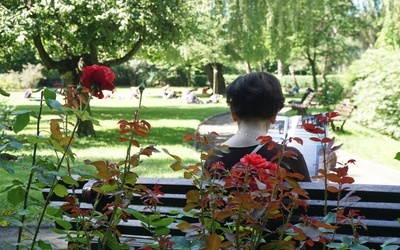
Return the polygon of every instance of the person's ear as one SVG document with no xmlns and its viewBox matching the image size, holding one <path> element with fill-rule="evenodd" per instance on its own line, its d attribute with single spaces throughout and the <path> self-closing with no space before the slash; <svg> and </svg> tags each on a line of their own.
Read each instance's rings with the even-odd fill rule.
<svg viewBox="0 0 400 250">
<path fill-rule="evenodd" d="M 233 112 L 231 106 L 230 109 L 231 116 L 234 122 L 235 120 L 235 122 L 238 121 L 238 119 L 237 115 Z"/>
<path fill-rule="evenodd" d="M 274 124 L 276 120 L 277 116 L 277 114 L 273 116 L 269 119 L 271 124 Z"/>
<path fill-rule="evenodd" d="M 234 122 L 238 121 L 238 117 L 233 113 L 231 113 L 231 118 L 232 116 L 233 121 L 236 121 Z"/>
</svg>

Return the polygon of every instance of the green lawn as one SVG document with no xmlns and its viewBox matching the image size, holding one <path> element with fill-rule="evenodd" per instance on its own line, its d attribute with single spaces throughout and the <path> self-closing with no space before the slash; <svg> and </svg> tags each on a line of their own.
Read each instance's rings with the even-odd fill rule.
<svg viewBox="0 0 400 250">
<path fill-rule="evenodd" d="M 157 88 L 150 88 L 145 90 L 140 113 L 140 118 L 149 122 L 152 126 L 148 139 L 138 138 L 142 146 L 155 144 L 159 150 L 166 148 L 170 153 L 178 155 L 185 160 L 194 163 L 199 160 L 199 155 L 194 149 L 194 145 L 190 143 L 182 143 L 182 137 L 188 133 L 195 133 L 199 123 L 214 114 L 228 110 L 225 101 L 217 104 L 188 105 L 181 99 L 171 99 L 165 100 L 161 98 L 161 90 Z M 78 138 L 72 150 L 76 154 L 75 167 L 82 168 L 87 168 L 83 163 L 84 159 L 97 160 L 108 160 L 114 162 L 122 160 L 126 153 L 126 145 L 118 142 L 117 137 L 119 130 L 118 121 L 122 119 L 132 120 L 134 112 L 138 109 L 139 100 L 127 98 L 128 89 L 123 89 L 118 91 L 124 99 L 92 99 L 91 106 L 93 117 L 99 121 L 100 126 L 95 127 L 97 137 L 87 138 Z M 174 173 L 168 166 L 174 160 L 165 153 L 159 153 L 143 161 L 137 171 L 141 176 L 174 177 L 181 176 L 181 173 Z M 32 109 L 38 111 L 38 103 L 22 98 L 23 92 L 11 92 L 11 99 L 17 110 L 26 110 Z M 15 167 L 19 169 L 27 169 L 31 163 L 30 156 L 32 148 L 28 145 L 17 154 L 24 156 L 21 161 Z M 46 106 L 43 111 L 43 115 L 41 124 L 42 134 L 48 133 L 50 119 L 58 118 Z M 32 119 L 30 125 L 21 133 L 35 133 L 36 120 Z M 41 149 L 39 153 L 41 157 L 51 157 L 54 153 L 47 149 Z M 208 97 L 200 97 L 205 104 Z M 183 87 L 176 90 L 184 91 Z"/>
</svg>

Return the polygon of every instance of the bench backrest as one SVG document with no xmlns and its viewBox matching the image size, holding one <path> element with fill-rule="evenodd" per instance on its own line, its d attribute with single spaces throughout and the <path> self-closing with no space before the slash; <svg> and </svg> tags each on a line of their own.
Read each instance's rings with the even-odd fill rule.
<svg viewBox="0 0 400 250">
<path fill-rule="evenodd" d="M 310 92 L 307 96 L 302 103 L 303 104 L 308 106 L 311 105 L 311 104 L 315 97 L 315 93 L 314 92 Z"/>
<path fill-rule="evenodd" d="M 355 190 L 355 195 L 361 198 L 359 202 L 341 201 L 346 203 L 346 208 L 345 215 L 351 209 L 356 209 L 360 210 L 359 214 L 366 217 L 363 222 L 366 226 L 367 230 L 360 228 L 358 231 L 362 238 L 368 242 L 365 245 L 372 248 L 379 248 L 379 245 L 389 239 L 395 238 L 400 239 L 400 224 L 398 220 L 400 217 L 400 186 L 352 184 L 347 192 Z M 137 182 L 152 188 L 155 184 L 162 185 L 161 191 L 166 195 L 160 199 L 162 202 L 159 207 L 161 213 L 169 216 L 178 210 L 181 211 L 186 204 L 186 193 L 190 190 L 196 189 L 191 180 L 184 179 L 150 178 L 140 178 Z M 322 182 L 314 182 L 310 183 L 300 183 L 302 188 L 308 192 L 310 199 L 308 202 L 309 206 L 306 212 L 300 208 L 295 211 L 295 215 L 292 219 L 293 224 L 298 223 L 298 218 L 302 215 L 306 214 L 312 217 L 322 218 L 324 209 L 324 190 Z M 144 229 L 140 222 L 134 218 L 129 218 L 128 221 L 120 223 L 118 229 L 126 238 L 135 237 L 151 237 L 148 231 Z M 80 183 L 81 185 L 76 191 L 81 202 L 82 207 L 91 207 L 96 194 L 91 187 L 96 183 L 93 181 Z M 349 224 L 341 226 L 337 232 L 336 239 L 340 239 L 343 235 L 351 236 L 352 232 Z M 132 198 L 132 208 L 145 213 L 146 211 L 139 197 Z M 328 205 L 330 209 L 336 208 L 337 199 L 337 195 L 331 194 L 328 197 Z M 171 227 L 171 234 L 177 236 L 185 234 L 178 229 Z M 63 199 L 54 195 L 51 199 L 54 204 L 61 204 Z M 183 219 L 189 222 L 198 222 L 198 220 L 185 215 Z M 46 188 L 43 193 L 46 198 L 48 190 Z M 342 198 L 346 195 L 342 193 Z"/>
<path fill-rule="evenodd" d="M 357 105 L 348 102 L 342 101 L 335 106 L 335 107 L 334 111 L 338 112 L 340 116 L 345 117 L 349 117 L 352 113 L 357 107 Z"/>
</svg>

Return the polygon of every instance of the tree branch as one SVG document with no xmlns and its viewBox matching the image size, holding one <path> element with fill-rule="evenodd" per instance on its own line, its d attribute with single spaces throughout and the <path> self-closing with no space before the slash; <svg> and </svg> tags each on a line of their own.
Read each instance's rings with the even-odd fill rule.
<svg viewBox="0 0 400 250">
<path fill-rule="evenodd" d="M 106 61 L 105 60 L 104 64 L 109 66 L 118 65 L 126 62 L 134 56 L 132 55 L 135 55 L 142 45 L 144 41 L 145 40 L 141 37 L 140 37 L 133 46 L 130 51 L 127 52 L 123 57 L 112 60 Z"/>
<path fill-rule="evenodd" d="M 33 37 L 34 44 L 44 65 L 49 69 L 57 69 L 56 63 L 49 55 L 45 49 L 42 42 L 41 37 L 40 35 L 36 34 L 34 34 Z"/>
</svg>

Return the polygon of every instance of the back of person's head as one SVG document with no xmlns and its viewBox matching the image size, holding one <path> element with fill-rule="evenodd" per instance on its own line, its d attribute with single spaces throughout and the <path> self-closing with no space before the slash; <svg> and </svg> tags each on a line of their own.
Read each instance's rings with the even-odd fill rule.
<svg viewBox="0 0 400 250">
<path fill-rule="evenodd" d="M 237 78 L 227 87 L 226 92 L 227 101 L 230 106 L 233 113 L 240 119 L 267 119 L 274 116 L 283 108 L 285 99 L 284 98 L 279 80 L 274 76 L 268 73 L 262 72 L 255 72 Z"/>
</svg>

